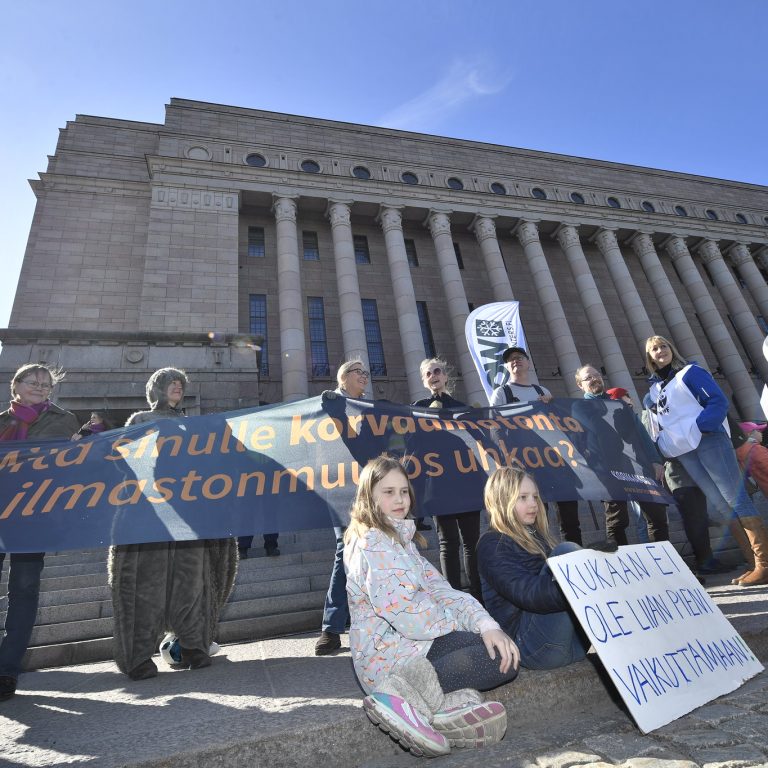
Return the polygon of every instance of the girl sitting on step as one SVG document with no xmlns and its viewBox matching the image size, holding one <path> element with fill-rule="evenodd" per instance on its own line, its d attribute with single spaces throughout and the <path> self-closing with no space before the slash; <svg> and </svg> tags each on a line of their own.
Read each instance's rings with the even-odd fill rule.
<svg viewBox="0 0 768 768">
<path fill-rule="evenodd" d="M 521 666 L 533 669 L 553 669 L 584 659 L 590 643 L 569 611 L 567 600 L 550 572 L 546 559 L 580 549 L 579 545 L 571 542 L 556 544 L 549 531 L 546 512 L 533 479 L 521 469 L 513 467 L 500 467 L 486 481 L 484 503 L 490 519 L 490 530 L 483 534 L 478 544 L 478 562 L 485 605 L 491 615 L 516 642 L 519 648 Z"/>
<path fill-rule="evenodd" d="M 369 718 L 416 755 L 436 756 L 449 753 L 452 747 L 478 747 L 501 740 L 506 729 L 506 711 L 500 702 L 484 702 L 478 691 L 495 688 L 516 678 L 519 656 L 517 647 L 474 597 L 452 588 L 442 575 L 417 552 L 416 544 L 425 544 L 423 537 L 414 530 L 415 494 L 402 465 L 396 458 L 383 455 L 367 463 L 361 474 L 345 540 L 344 557 L 351 622 L 350 646 L 357 678 L 368 695 L 362 704 Z"/>
</svg>

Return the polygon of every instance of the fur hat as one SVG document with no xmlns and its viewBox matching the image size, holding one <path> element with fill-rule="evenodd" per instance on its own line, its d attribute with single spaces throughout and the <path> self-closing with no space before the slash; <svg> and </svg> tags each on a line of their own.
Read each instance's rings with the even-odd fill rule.
<svg viewBox="0 0 768 768">
<path fill-rule="evenodd" d="M 171 383 L 176 380 L 181 381 L 183 390 L 186 390 L 188 383 L 188 378 L 184 371 L 174 368 L 169 367 L 157 370 L 150 377 L 146 385 L 146 399 L 153 411 L 158 408 L 167 406 L 166 396 L 166 392 Z"/>
<path fill-rule="evenodd" d="M 612 400 L 618 400 L 629 395 L 629 393 L 626 389 L 619 387 L 614 388 L 608 389 L 607 388 L 606 393 Z"/>
</svg>

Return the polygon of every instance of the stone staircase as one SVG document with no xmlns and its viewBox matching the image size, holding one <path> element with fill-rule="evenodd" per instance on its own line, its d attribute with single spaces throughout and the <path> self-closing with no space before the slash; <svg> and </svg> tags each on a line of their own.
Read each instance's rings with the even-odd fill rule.
<svg viewBox="0 0 768 768">
<path fill-rule="evenodd" d="M 319 629 L 334 553 L 335 542 L 332 529 L 315 530 L 280 534 L 280 557 L 264 557 L 260 536 L 255 537 L 249 558 L 241 560 L 235 589 L 222 613 L 218 636 L 219 643 L 231 643 L 263 639 Z M 108 660 L 112 657 L 112 606 L 106 571 L 106 549 L 47 554 L 44 568 L 38 618 L 24 663 L 27 670 Z M 602 505 L 594 504 L 594 517 L 586 504 L 581 503 L 581 521 L 585 544 L 604 537 L 604 529 L 595 527 L 594 518 L 603 526 Z M 725 530 L 712 528 L 711 533 L 713 547 L 726 560 L 742 562 Z M 671 539 L 685 558 L 690 553 L 676 509 L 671 508 L 669 514 Z M 432 563 L 438 564 L 437 538 L 433 530 L 427 534 L 429 546 L 424 554 Z M 0 623 L 5 617 L 7 577 L 0 588 Z M 631 542 L 638 541 L 631 521 L 628 533 Z M 765 499 L 758 496 L 765 515 Z"/>
</svg>

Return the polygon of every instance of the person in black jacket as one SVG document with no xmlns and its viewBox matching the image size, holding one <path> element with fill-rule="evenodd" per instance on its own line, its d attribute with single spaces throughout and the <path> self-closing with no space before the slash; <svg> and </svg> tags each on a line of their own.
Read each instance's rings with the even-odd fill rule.
<svg viewBox="0 0 768 768">
<path fill-rule="evenodd" d="M 476 599 L 481 600 L 481 591 L 476 559 L 476 546 L 478 541 L 480 528 L 480 511 L 471 511 L 454 514 L 445 514 L 434 517 L 438 536 L 440 555 L 440 564 L 443 575 L 454 589 L 461 589 L 461 571 L 460 550 L 463 550 L 464 568 L 469 581 L 470 592 Z M 423 360 L 420 365 L 420 371 L 425 388 L 430 392 L 430 396 L 416 401 L 413 406 L 425 408 L 454 410 L 467 407 L 452 396 L 448 367 L 445 360 L 436 357 Z M 424 498 L 425 511 L 440 504 L 430 504 L 431 498 Z"/>
<path fill-rule="evenodd" d="M 500 467 L 491 475 L 485 486 L 484 501 L 490 520 L 490 530 L 483 534 L 478 544 L 478 563 L 486 609 L 519 647 L 522 666 L 533 669 L 553 669 L 584 659 L 589 642 L 569 610 L 567 601 L 550 571 L 545 559 L 581 549 L 573 541 L 556 544 L 549 530 L 546 512 L 533 479 L 522 470 L 514 467 Z"/>
</svg>

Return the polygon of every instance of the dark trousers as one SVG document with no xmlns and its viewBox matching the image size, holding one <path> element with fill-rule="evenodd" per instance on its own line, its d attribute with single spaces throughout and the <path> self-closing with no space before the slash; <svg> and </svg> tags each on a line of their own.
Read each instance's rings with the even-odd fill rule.
<svg viewBox="0 0 768 768">
<path fill-rule="evenodd" d="M 626 501 L 604 501 L 606 528 L 606 539 L 616 543 L 619 547 L 628 544 L 626 533 L 629 521 L 627 505 Z M 563 539 L 581 545 L 582 541 L 580 525 L 578 517 L 578 501 L 558 501 L 557 506 L 561 532 Z M 665 505 L 649 502 L 641 502 L 639 505 L 648 525 L 649 539 L 653 541 L 661 541 L 668 540 L 668 525 Z"/>
<path fill-rule="evenodd" d="M 463 556 L 464 567 L 469 580 L 470 594 L 482 603 L 482 596 L 480 580 L 477 564 L 476 548 L 479 537 L 480 523 L 480 512 L 474 512 L 435 516 L 434 519 L 438 535 L 441 569 L 443 574 L 453 588 L 461 590 L 461 570 L 460 551 Z"/>
<path fill-rule="evenodd" d="M 713 558 L 708 528 L 707 505 L 706 495 L 697 487 L 689 486 L 675 489 L 672 494 L 681 516 L 685 533 L 692 548 L 697 565 L 703 565 Z"/>
<path fill-rule="evenodd" d="M 491 659 L 480 634 L 464 631 L 455 631 L 439 637 L 434 640 L 426 657 L 435 668 L 441 687 L 445 693 L 465 688 L 469 688 L 482 691 L 491 690 L 515 679 L 518 671 L 513 667 L 506 673 L 501 673 L 499 669 L 500 661 L 497 649 L 495 659 Z"/>
<path fill-rule="evenodd" d="M 38 609 L 41 575 L 44 563 L 44 553 L 11 553 L 8 583 L 7 611 L 5 622 L 5 633 L 0 644 L 0 676 L 18 677 L 21 671 L 22 660 L 29 644 Z M 0 553 L 0 574 L 6 554 Z"/>
</svg>

